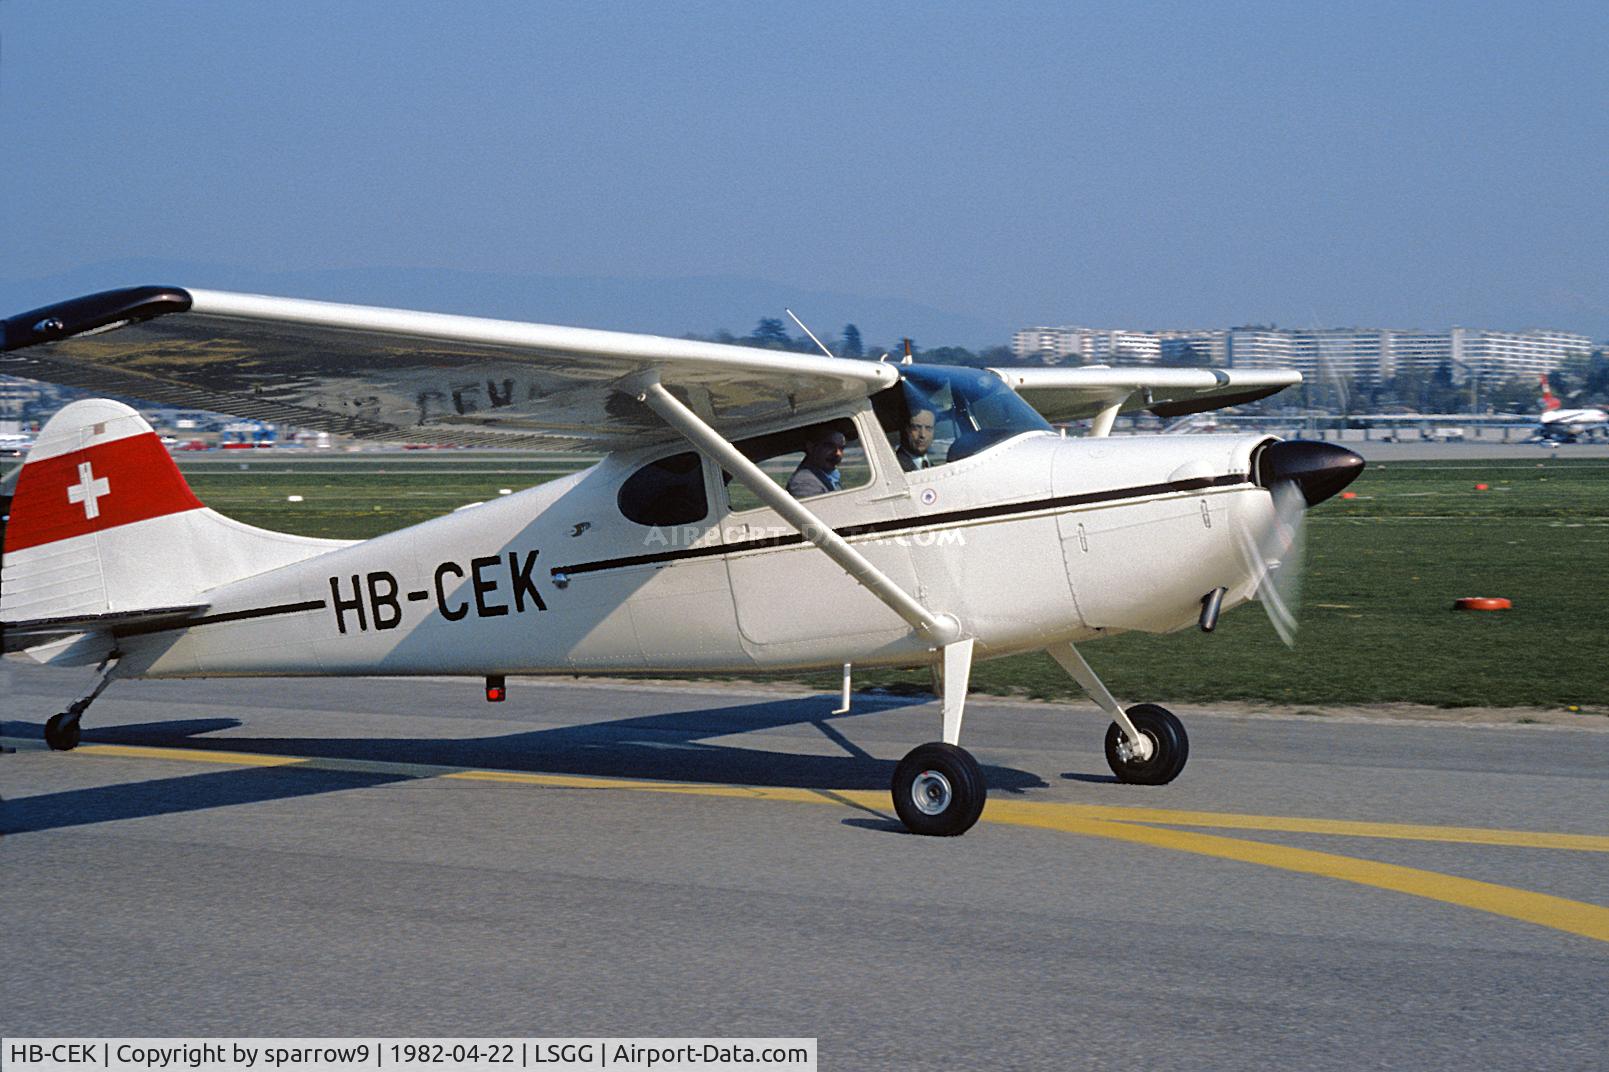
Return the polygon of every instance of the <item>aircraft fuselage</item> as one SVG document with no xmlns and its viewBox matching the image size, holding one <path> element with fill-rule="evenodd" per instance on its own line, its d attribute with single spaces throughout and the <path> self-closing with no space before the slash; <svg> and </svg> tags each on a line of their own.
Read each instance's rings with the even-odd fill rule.
<svg viewBox="0 0 1609 1072">
<path fill-rule="evenodd" d="M 766 507 L 731 512 L 717 470 L 708 473 L 710 513 L 697 523 L 648 527 L 628 520 L 616 504 L 623 481 L 674 446 L 615 455 L 579 474 L 214 589 L 205 616 L 186 627 L 120 638 L 125 666 L 148 676 L 327 674 L 465 674 L 681 670 L 732 672 L 768 669 L 928 663 L 932 647 Z M 952 464 L 906 474 L 868 424 L 869 482 L 805 502 L 882 571 L 933 609 L 957 616 L 985 658 L 1130 628 L 1163 633 L 1195 623 L 1204 593 L 1225 586 L 1227 608 L 1252 597 L 1255 581 L 1239 534 L 1266 523 L 1271 496 L 1252 480 L 1252 455 L 1266 437 L 1073 439 L 1032 432 Z"/>
</svg>

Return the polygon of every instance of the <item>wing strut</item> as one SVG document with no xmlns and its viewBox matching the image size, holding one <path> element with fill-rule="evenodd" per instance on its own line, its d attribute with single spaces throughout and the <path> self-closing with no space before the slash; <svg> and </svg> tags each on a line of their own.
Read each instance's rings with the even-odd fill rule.
<svg viewBox="0 0 1609 1072">
<path fill-rule="evenodd" d="M 959 641 L 962 627 L 955 617 L 947 613 L 935 614 L 908 594 L 824 522 L 772 480 L 753 462 L 654 379 L 641 387 L 639 397 L 679 433 L 738 480 L 855 580 L 907 622 L 921 638 L 940 647 Z"/>
<path fill-rule="evenodd" d="M 1109 435 L 1122 407 L 1130 396 L 1126 394 L 1121 397 L 1106 404 L 1092 420 L 1088 437 L 1105 437 Z"/>
</svg>

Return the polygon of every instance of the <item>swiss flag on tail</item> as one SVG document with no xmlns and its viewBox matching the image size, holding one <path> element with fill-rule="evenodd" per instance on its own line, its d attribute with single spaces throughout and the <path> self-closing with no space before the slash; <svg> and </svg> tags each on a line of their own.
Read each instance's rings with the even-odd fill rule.
<svg viewBox="0 0 1609 1072">
<path fill-rule="evenodd" d="M 91 399 L 67 405 L 47 423 L 17 478 L 0 559 L 0 624 L 23 625 L 205 606 L 220 587 L 348 546 L 350 542 L 315 539 L 258 529 L 215 513 L 197 500 L 153 430 L 133 409 L 111 400 Z M 71 645 L 42 658 L 74 660 L 83 652 Z M 299 592 L 293 580 L 285 592 L 288 600 Z"/>
<path fill-rule="evenodd" d="M 58 413 L 45 427 L 19 475 L 5 532 L 4 553 L 8 555 L 30 548 L 202 507 L 157 436 L 135 411 L 119 403 L 98 399 L 73 403 Z"/>
</svg>

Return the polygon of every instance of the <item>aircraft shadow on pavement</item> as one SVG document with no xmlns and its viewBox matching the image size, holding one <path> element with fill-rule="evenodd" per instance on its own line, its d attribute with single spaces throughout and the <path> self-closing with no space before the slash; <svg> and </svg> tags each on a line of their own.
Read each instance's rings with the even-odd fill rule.
<svg viewBox="0 0 1609 1072">
<path fill-rule="evenodd" d="M 1120 784 L 1119 780 L 1114 774 L 1091 774 L 1083 772 L 1063 772 L 1060 776 L 1063 780 L 1097 784 Z"/>
<path fill-rule="evenodd" d="M 195 738 L 243 725 L 226 717 L 85 728 L 84 743 L 190 747 L 236 753 L 381 764 L 375 771 L 294 765 L 240 768 L 0 800 L 0 833 L 21 833 L 328 793 L 408 781 L 431 774 L 382 766 L 392 764 L 698 783 L 833 790 L 888 790 L 897 761 L 871 756 L 842 731 L 856 718 L 927 701 L 925 697 L 860 705 L 855 714 L 824 715 L 820 696 L 676 712 L 473 738 L 358 738 L 217 736 L 197 742 Z M 707 738 L 813 724 L 843 754 L 816 755 L 706 742 Z M 1048 786 L 1040 776 L 1012 767 L 983 765 L 990 791 L 1018 793 Z"/>
</svg>

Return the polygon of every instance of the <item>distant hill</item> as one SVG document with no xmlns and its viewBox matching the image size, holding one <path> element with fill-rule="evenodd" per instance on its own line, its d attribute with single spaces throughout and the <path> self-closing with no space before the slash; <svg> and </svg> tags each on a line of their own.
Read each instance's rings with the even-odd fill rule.
<svg viewBox="0 0 1609 1072">
<path fill-rule="evenodd" d="M 1013 326 L 891 298 L 797 289 L 771 281 L 725 276 L 644 279 L 531 275 L 417 268 L 370 268 L 276 271 L 158 259 L 135 259 L 97 263 L 47 277 L 0 279 L 0 315 L 11 315 L 59 299 L 128 285 L 160 284 L 229 290 L 678 336 L 690 333 L 710 335 L 725 329 L 740 337 L 752 331 L 760 317 L 782 317 L 789 306 L 829 345 L 847 323 L 856 323 L 867 346 L 892 346 L 901 336 L 912 336 L 920 346 L 961 346 L 976 349 L 1009 342 Z"/>
</svg>

